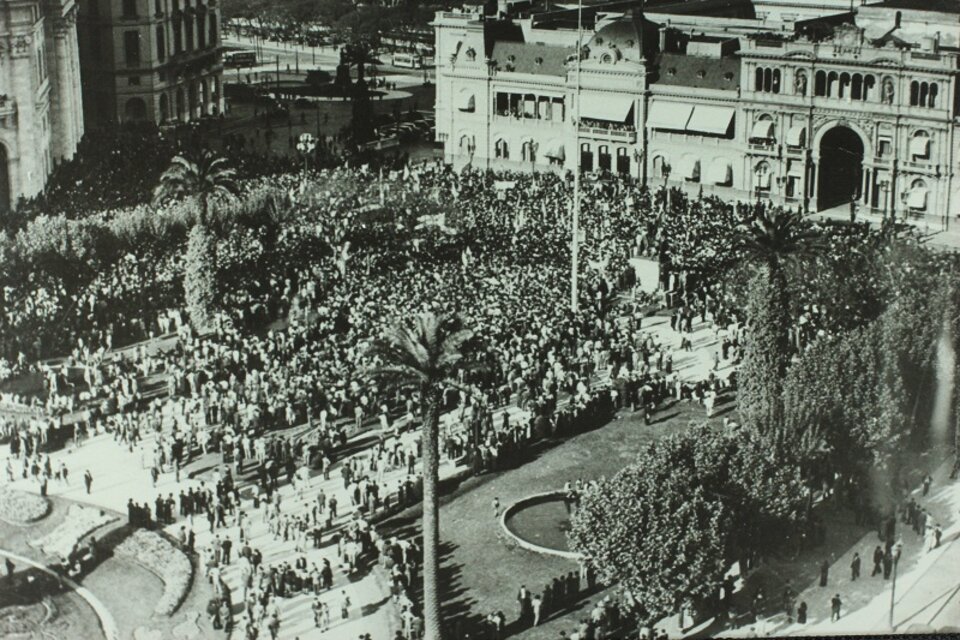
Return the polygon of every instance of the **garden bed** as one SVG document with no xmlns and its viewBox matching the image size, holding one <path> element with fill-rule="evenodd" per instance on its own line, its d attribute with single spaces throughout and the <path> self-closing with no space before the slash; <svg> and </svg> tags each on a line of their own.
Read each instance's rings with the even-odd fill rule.
<svg viewBox="0 0 960 640">
<path fill-rule="evenodd" d="M 28 493 L 7 487 L 0 487 L 0 519 L 13 524 L 22 525 L 33 523 L 47 516 L 50 511 L 50 502 L 44 497 Z"/>
<path fill-rule="evenodd" d="M 132 560 L 157 575 L 164 583 L 163 594 L 155 606 L 154 613 L 158 615 L 169 616 L 175 612 L 188 594 L 193 576 L 193 566 L 188 556 L 167 539 L 154 532 L 138 529 L 114 549 L 115 555 Z"/>
<path fill-rule="evenodd" d="M 73 551 L 84 537 L 101 527 L 119 520 L 118 516 L 95 508 L 71 504 L 68 508 L 64 520 L 55 529 L 39 539 L 30 542 L 30 546 L 42 550 L 45 554 L 65 559 L 69 558 Z"/>
</svg>

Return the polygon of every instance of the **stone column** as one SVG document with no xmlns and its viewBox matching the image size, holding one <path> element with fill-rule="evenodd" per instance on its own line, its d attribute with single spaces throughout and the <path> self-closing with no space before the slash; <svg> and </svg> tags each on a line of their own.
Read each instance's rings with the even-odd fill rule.
<svg viewBox="0 0 960 640">
<path fill-rule="evenodd" d="M 17 105 L 16 152 L 9 155 L 16 155 L 16 160 L 10 162 L 11 199 L 14 205 L 21 196 L 29 197 L 35 195 L 42 187 L 45 180 L 40 159 L 41 151 L 37 135 L 39 131 L 36 115 L 36 81 L 37 73 L 32 53 L 34 43 L 31 35 L 18 35 L 11 37 L 9 62 L 13 81 L 13 96 Z"/>
<path fill-rule="evenodd" d="M 76 108 L 72 75 L 73 64 L 70 49 L 70 34 L 76 26 L 65 17 L 54 22 L 54 50 L 51 54 L 55 61 L 52 70 L 54 77 L 49 78 L 52 86 L 51 123 L 53 128 L 52 153 L 56 161 L 72 158 L 75 148 L 76 137 L 74 112 Z"/>
</svg>

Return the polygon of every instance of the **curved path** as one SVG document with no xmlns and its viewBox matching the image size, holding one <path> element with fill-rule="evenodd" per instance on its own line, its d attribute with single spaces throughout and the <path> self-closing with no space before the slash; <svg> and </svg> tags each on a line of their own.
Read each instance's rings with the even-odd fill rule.
<svg viewBox="0 0 960 640">
<path fill-rule="evenodd" d="M 47 567 L 21 555 L 0 549 L 0 556 L 6 557 L 17 562 L 28 565 L 52 576 L 63 582 L 88 603 L 94 611 L 107 640 L 121 640 L 116 623 L 112 615 L 102 602 L 89 591 L 72 580 L 55 572 Z"/>
</svg>

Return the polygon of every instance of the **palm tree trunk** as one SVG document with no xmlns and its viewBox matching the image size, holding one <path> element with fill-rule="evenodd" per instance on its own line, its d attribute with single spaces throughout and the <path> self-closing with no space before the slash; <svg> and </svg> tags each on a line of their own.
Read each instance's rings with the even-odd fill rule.
<svg viewBox="0 0 960 640">
<path fill-rule="evenodd" d="M 206 193 L 202 193 L 198 195 L 200 202 L 200 214 L 199 223 L 205 227 L 206 227 L 208 220 L 208 209 L 209 205 L 208 201 L 208 197 Z"/>
<path fill-rule="evenodd" d="M 422 461 L 423 479 L 423 520 L 422 524 L 423 540 L 423 590 L 424 640 L 442 640 L 439 575 L 439 456 L 438 437 L 440 408 L 441 404 L 439 387 L 433 387 L 426 390 L 424 419 L 422 435 L 423 457 Z"/>
</svg>

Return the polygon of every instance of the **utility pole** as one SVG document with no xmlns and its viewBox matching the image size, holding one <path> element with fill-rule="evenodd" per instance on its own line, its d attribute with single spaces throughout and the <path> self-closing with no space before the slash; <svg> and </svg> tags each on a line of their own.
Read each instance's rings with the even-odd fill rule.
<svg viewBox="0 0 960 640">
<path fill-rule="evenodd" d="M 572 211 L 571 267 L 571 310 L 577 313 L 579 299 L 578 274 L 579 249 L 580 181 L 580 147 L 579 142 L 581 73 L 582 39 L 583 35 L 582 24 L 582 0 L 578 0 L 578 20 L 576 52 L 574 115 L 575 146 L 574 150 L 575 164 L 573 204 Z"/>
</svg>

